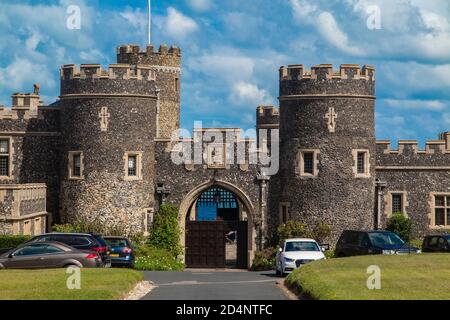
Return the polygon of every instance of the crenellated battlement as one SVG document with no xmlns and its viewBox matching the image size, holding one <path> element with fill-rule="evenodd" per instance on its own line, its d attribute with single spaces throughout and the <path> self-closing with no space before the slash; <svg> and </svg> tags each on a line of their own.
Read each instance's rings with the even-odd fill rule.
<svg viewBox="0 0 450 320">
<path fill-rule="evenodd" d="M 40 119 L 44 119 L 44 112 L 48 111 L 52 111 L 56 109 L 45 107 L 38 94 L 30 93 L 25 94 L 23 93 L 14 93 L 11 98 L 12 98 L 12 104 L 10 108 L 0 104 L 0 120 L 19 120 Z"/>
<path fill-rule="evenodd" d="M 159 51 L 154 51 L 154 47 L 153 45 L 149 45 L 144 49 L 140 49 L 142 48 L 138 45 L 123 45 L 118 47 L 117 50 L 117 54 L 136 54 L 149 56 L 156 55 L 170 55 L 181 56 L 181 49 L 175 46 L 172 46 L 168 47 L 167 45 L 163 44 L 159 47 Z"/>
<path fill-rule="evenodd" d="M 60 69 L 61 80 L 84 79 L 113 79 L 147 81 L 156 81 L 156 73 L 151 67 L 145 66 L 139 66 L 133 67 L 127 64 L 111 64 L 108 69 L 102 69 L 101 64 L 82 64 L 79 68 L 75 64 L 65 65 Z"/>
<path fill-rule="evenodd" d="M 117 48 L 117 63 L 121 64 L 140 65 L 145 65 L 150 66 L 157 71 L 162 72 L 174 72 L 179 73 L 181 64 L 181 49 L 177 47 L 164 45 L 163 43 L 156 52 L 153 45 L 149 45 L 144 49 L 137 45 L 122 45 Z"/>
<path fill-rule="evenodd" d="M 311 70 L 306 70 L 303 64 L 291 65 L 280 67 L 280 80 L 284 81 L 289 80 L 301 80 L 305 79 L 322 80 L 327 80 L 338 79 L 345 80 L 349 79 L 358 80 L 375 81 L 375 68 L 371 66 L 365 65 L 361 68 L 359 65 L 353 64 L 343 64 L 340 66 L 340 70 L 333 70 L 333 65 L 329 64 L 322 64 L 311 67 Z"/>
<path fill-rule="evenodd" d="M 416 140 L 399 140 L 397 149 L 392 149 L 392 145 L 391 141 L 377 141 L 377 152 L 384 154 L 400 155 L 405 154 L 435 154 L 439 153 L 442 154 L 446 154 L 450 153 L 450 149 L 447 148 L 447 142 L 444 140 L 432 140 L 426 141 L 424 150 L 419 148 L 419 142 Z"/>
</svg>

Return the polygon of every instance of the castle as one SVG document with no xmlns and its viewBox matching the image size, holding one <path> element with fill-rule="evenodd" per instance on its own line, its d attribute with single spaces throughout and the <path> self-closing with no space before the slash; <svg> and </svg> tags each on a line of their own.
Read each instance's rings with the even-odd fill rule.
<svg viewBox="0 0 450 320">
<path fill-rule="evenodd" d="M 104 70 L 98 65 L 64 65 L 61 69 L 61 88 L 59 100 L 48 106 L 41 104 L 38 87 L 32 94 L 12 94 L 12 108 L 0 107 L 0 233 L 34 235 L 48 231 L 53 223 L 91 222 L 120 229 L 128 233 L 148 233 L 155 213 L 162 203 L 177 205 L 187 266 L 222 266 L 227 261 L 224 234 L 232 230 L 237 231 L 236 266 L 248 267 L 256 250 L 262 249 L 278 225 L 289 220 L 303 221 L 311 225 L 326 221 L 332 228 L 331 242 L 335 242 L 343 229 L 368 229 L 383 228 L 392 213 L 401 212 L 412 219 L 417 236 L 436 230 L 444 230 L 450 223 L 450 133 L 442 133 L 439 140 L 426 142 L 426 150 L 419 150 L 418 141 L 400 141 L 398 150 L 393 150 L 389 141 L 375 141 L 375 69 L 368 66 L 342 65 L 337 72 L 329 65 L 318 65 L 306 70 L 302 64 L 280 68 L 280 108 L 260 105 L 256 112 L 257 139 L 242 138 L 239 129 L 195 128 L 191 137 L 174 136 L 173 132 L 180 128 L 181 49 L 163 45 L 157 51 L 150 45 L 143 51 L 135 44 L 117 48 L 117 63 Z M 194 153 L 179 164 L 173 160 L 188 152 Z"/>
</svg>

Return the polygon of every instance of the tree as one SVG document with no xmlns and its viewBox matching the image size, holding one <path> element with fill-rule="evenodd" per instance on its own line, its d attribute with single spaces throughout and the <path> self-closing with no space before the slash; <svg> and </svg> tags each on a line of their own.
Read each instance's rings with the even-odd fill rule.
<svg viewBox="0 0 450 320">
<path fill-rule="evenodd" d="M 401 213 L 394 213 L 388 220 L 386 230 L 394 232 L 400 236 L 405 242 L 409 242 L 411 234 L 412 226 L 412 221 L 403 214 Z"/>
</svg>

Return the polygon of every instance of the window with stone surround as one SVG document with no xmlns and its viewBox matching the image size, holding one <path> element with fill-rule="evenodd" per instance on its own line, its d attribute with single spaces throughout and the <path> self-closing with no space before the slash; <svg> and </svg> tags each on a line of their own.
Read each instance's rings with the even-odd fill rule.
<svg viewBox="0 0 450 320">
<path fill-rule="evenodd" d="M 290 203 L 280 203 L 280 206 L 279 211 L 280 209 L 279 216 L 280 222 L 283 224 L 288 222 L 290 219 L 290 214 L 289 210 L 290 208 Z"/>
<path fill-rule="evenodd" d="M 301 177 L 317 177 L 318 175 L 318 158 L 319 150 L 300 150 L 299 157 L 299 165 L 298 163 L 299 169 L 300 167 L 299 173 Z"/>
<path fill-rule="evenodd" d="M 127 152 L 124 157 L 125 163 L 124 172 L 125 170 L 125 180 L 131 181 L 136 180 L 142 180 L 142 152 Z"/>
<path fill-rule="evenodd" d="M 354 163 L 353 168 L 353 172 L 355 177 L 358 178 L 368 178 L 371 176 L 370 171 L 370 155 L 368 150 L 357 150 L 357 149 L 352 151 Z"/>
<path fill-rule="evenodd" d="M 80 151 L 70 151 L 69 154 L 68 164 L 69 178 L 71 180 L 77 180 L 84 179 L 84 157 L 82 152 Z"/>
<path fill-rule="evenodd" d="M 3 138 L 1 139 L 0 140 L 0 178 L 9 178 L 11 175 L 11 140 L 8 138 Z"/>
<path fill-rule="evenodd" d="M 434 198 L 434 226 L 450 227 L 450 195 L 435 195 Z"/>
<path fill-rule="evenodd" d="M 403 194 L 392 194 L 392 214 L 401 213 L 403 213 Z"/>
</svg>

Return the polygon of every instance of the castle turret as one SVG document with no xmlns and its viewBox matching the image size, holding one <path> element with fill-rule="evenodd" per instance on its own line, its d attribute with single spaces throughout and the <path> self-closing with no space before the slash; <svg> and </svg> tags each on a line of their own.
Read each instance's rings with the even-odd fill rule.
<svg viewBox="0 0 450 320">
<path fill-rule="evenodd" d="M 140 47 L 136 45 L 128 45 L 118 47 L 117 52 L 117 62 L 133 65 L 140 65 L 149 67 L 155 71 L 157 85 L 160 90 L 159 95 L 157 133 L 157 137 L 166 139 L 171 137 L 172 133 L 180 128 L 180 95 L 181 73 L 181 49 L 174 47 L 169 47 L 165 45 L 161 45 L 158 51 L 154 51 L 154 47 L 151 45 L 147 46 L 146 50 L 142 51 Z"/>
<path fill-rule="evenodd" d="M 154 141 L 156 137 L 157 93 L 154 71 L 150 67 L 119 64 L 110 66 L 108 70 L 102 70 L 101 65 L 83 65 L 79 68 L 73 65 L 64 65 L 61 71 L 61 129 L 62 133 L 61 160 L 61 215 L 64 222 L 95 222 L 106 228 L 125 227 L 127 232 L 143 232 L 145 212 L 154 205 Z"/>
<path fill-rule="evenodd" d="M 375 99 L 375 73 L 373 67 L 365 66 L 361 69 L 358 65 L 342 65 L 339 71 L 333 71 L 332 65 L 320 65 L 313 67 L 311 71 L 306 71 L 303 65 L 293 65 L 280 68 L 280 109 L 281 168 L 280 172 L 281 186 L 280 212 L 283 220 L 292 219 L 303 221 L 313 226 L 322 220 L 333 227 L 333 241 L 345 229 L 373 229 L 375 182 L 375 136 L 374 121 Z"/>
</svg>

